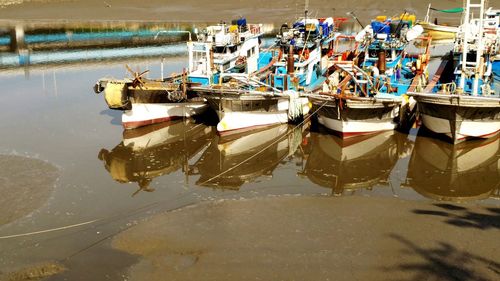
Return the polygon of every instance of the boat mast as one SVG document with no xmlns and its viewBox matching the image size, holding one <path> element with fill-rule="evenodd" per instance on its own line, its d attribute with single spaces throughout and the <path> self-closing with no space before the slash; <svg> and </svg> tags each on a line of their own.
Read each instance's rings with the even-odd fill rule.
<svg viewBox="0 0 500 281">
<path fill-rule="evenodd" d="M 431 3 L 429 3 L 428 6 L 427 12 L 425 18 L 424 17 L 424 22 L 429 23 L 429 19 L 430 13 Z"/>
<path fill-rule="evenodd" d="M 472 91 L 472 95 L 477 95 L 479 87 L 479 78 L 481 64 L 481 60 L 483 52 L 483 42 L 484 0 L 481 0 L 480 3 L 471 3 L 471 0 L 466 0 L 462 30 L 462 66 L 460 84 L 461 89 L 465 89 L 465 80 L 468 73 L 473 70 L 475 76 Z M 476 51 L 476 55 L 475 62 L 468 62 L 467 57 L 470 47 L 475 47 Z M 479 19 L 474 22 L 472 10 L 475 9 L 479 9 Z M 477 33 L 471 30 L 472 24 L 477 24 L 479 29 Z M 474 46 L 469 46 L 469 42 L 473 42 Z"/>
</svg>

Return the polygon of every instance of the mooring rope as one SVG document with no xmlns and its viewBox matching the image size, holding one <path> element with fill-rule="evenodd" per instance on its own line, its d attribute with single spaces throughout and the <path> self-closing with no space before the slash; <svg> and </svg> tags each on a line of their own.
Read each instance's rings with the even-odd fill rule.
<svg viewBox="0 0 500 281">
<path fill-rule="evenodd" d="M 93 220 L 76 224 L 60 227 L 49 229 L 38 231 L 31 232 L 19 234 L 5 236 L 1 236 L 0 239 L 5 239 L 21 237 L 26 236 L 30 236 L 34 235 L 47 233 L 54 232 L 56 231 L 69 229 L 86 225 L 94 223 L 103 219 L 95 219 L 97 220 Z"/>
<path fill-rule="evenodd" d="M 122 212 L 113 215 L 88 221 L 70 225 L 43 230 L 24 233 L 8 235 L 6 236 L 0 236 L 0 240 L 5 239 L 15 238 L 29 236 L 54 232 L 64 230 L 70 229 L 87 225 L 93 224 L 99 222 L 107 222 L 105 221 L 113 222 L 117 218 L 121 218 L 125 216 L 129 217 L 139 213 L 144 210 L 154 207 L 160 204 L 171 200 L 162 200 L 148 204 L 144 206 L 139 207 L 130 211 Z M 179 199 L 182 199 L 189 195 L 184 195 Z M 99 224 L 96 225 L 99 226 Z"/>
<path fill-rule="evenodd" d="M 249 157 L 237 164 L 226 170 L 207 180 L 199 184 L 199 185 L 203 185 L 229 172 L 244 164 L 245 163 L 254 158 L 272 146 L 280 141 L 285 137 L 289 136 L 296 129 L 301 126 L 306 122 L 314 115 L 323 107 L 329 102 L 327 101 L 326 101 L 311 114 L 305 118 L 304 119 L 303 121 L 298 124 L 291 130 L 274 141 L 270 144 L 253 155 Z"/>
</svg>

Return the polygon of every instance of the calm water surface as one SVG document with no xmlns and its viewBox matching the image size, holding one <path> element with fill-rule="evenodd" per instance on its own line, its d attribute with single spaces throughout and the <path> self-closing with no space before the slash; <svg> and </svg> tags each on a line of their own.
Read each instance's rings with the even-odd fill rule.
<svg viewBox="0 0 500 281">
<path fill-rule="evenodd" d="M 388 132 L 372 136 L 343 140 L 307 123 L 299 127 L 279 125 L 248 134 L 226 137 L 217 136 L 214 126 L 190 120 L 183 120 L 124 132 L 120 124 L 121 112 L 108 110 L 102 96 L 93 94 L 92 85 L 97 79 L 106 76 L 122 77 L 127 75 L 123 61 L 113 63 L 93 64 L 11 70 L 0 72 L 0 102 L 3 106 L 0 112 L 0 190 L 5 196 L 0 199 L 0 272 L 6 272 L 35 263 L 59 260 L 72 269 L 54 279 L 122 278 L 126 268 L 135 263 L 137 258 L 109 247 L 109 239 L 145 218 L 160 212 L 176 209 L 199 202 L 284 195 L 337 196 L 358 196 L 372 198 L 401 198 L 410 202 L 436 200 L 477 205 L 500 206 L 500 138 L 474 142 L 454 146 L 427 136 L 413 128 L 408 135 L 397 132 Z M 151 69 L 151 77 L 160 76 L 158 60 L 130 61 L 133 68 Z M 174 57 L 167 60 L 166 73 L 184 68 L 185 57 Z"/>
</svg>

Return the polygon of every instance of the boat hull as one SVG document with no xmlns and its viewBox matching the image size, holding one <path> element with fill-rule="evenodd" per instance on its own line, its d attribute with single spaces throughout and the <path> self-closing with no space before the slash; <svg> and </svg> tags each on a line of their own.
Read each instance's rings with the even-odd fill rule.
<svg viewBox="0 0 500 281">
<path fill-rule="evenodd" d="M 437 24 L 428 23 L 420 22 L 422 23 L 418 23 L 424 28 L 424 33 L 428 36 L 432 37 L 433 40 L 439 40 L 437 41 L 446 40 L 454 40 L 458 31 L 458 27 L 451 26 L 435 25 Z"/>
<path fill-rule="evenodd" d="M 125 129 L 132 129 L 144 126 L 181 118 L 188 118 L 202 113 L 208 109 L 208 105 L 203 101 L 188 101 L 190 102 L 167 103 L 132 103 L 132 110 L 125 110 L 122 116 L 122 124 Z"/>
<path fill-rule="evenodd" d="M 397 118 L 398 120 L 401 103 L 401 100 L 396 99 L 386 100 L 378 100 L 374 98 L 366 98 L 346 99 L 341 101 L 341 99 L 330 99 L 326 100 L 317 98 L 309 98 L 313 106 L 313 111 L 318 110 L 318 123 L 333 131 L 339 135 L 345 138 L 361 135 L 373 134 L 379 132 L 393 130 L 398 127 Z"/>
<path fill-rule="evenodd" d="M 255 94 L 217 95 L 212 93 L 210 94 L 199 94 L 207 100 L 211 108 L 217 112 L 219 119 L 217 126 L 217 131 L 221 134 L 227 134 L 238 133 L 257 128 L 278 124 L 286 124 L 291 119 L 289 114 L 290 102 L 290 97 L 286 96 L 261 95 Z M 302 112 L 302 116 L 308 112 L 308 102 L 306 98 L 300 99 L 293 101 L 299 103 Z"/>
<path fill-rule="evenodd" d="M 497 135 L 500 131 L 500 98 L 493 98 L 453 95 L 425 94 L 414 94 L 414 97 L 417 101 L 418 111 L 423 125 L 429 130 L 433 132 L 444 136 L 453 143 L 458 143 L 471 138 L 487 138 Z"/>
</svg>

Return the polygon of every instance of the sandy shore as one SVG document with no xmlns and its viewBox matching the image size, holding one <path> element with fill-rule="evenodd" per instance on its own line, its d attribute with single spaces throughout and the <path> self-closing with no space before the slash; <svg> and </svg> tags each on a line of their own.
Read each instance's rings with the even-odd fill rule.
<svg viewBox="0 0 500 281">
<path fill-rule="evenodd" d="M 239 0 L 232 1 L 216 0 L 211 1 L 181 0 L 166 1 L 160 0 L 139 1 L 123 0 L 76 0 L 72 1 L 56 0 L 49 1 L 35 0 L 30 1 L 16 0 L 2 0 L 4 4 L 11 3 L 0 8 L 0 18 L 7 19 L 40 19 L 107 20 L 154 20 L 174 22 L 216 22 L 222 20 L 228 20 L 242 16 L 246 16 L 251 22 L 276 23 L 290 22 L 297 17 L 303 15 L 304 7 L 304 1 L 296 0 L 292 1 L 282 0 L 271 1 L 263 0 L 245 1 Z M 428 1 L 394 0 L 383 0 L 379 1 L 365 0 L 352 1 L 342 0 L 335 1 L 321 0 L 310 0 L 309 15 L 316 17 L 324 17 L 329 16 L 346 17 L 346 12 L 354 10 L 364 25 L 372 18 L 380 14 L 391 15 L 397 15 L 406 10 L 417 14 L 419 18 L 425 17 Z M 442 1 L 432 1 L 434 6 L 440 8 L 449 8 L 461 6 L 463 1 L 440 0 Z M 453 18 L 458 19 L 458 15 L 439 14 L 440 20 L 447 22 L 453 22 Z"/>
<path fill-rule="evenodd" d="M 409 201 L 392 198 L 374 198 L 352 197 L 335 198 L 315 197 L 283 197 L 206 203 L 156 216 L 118 235 L 112 243 L 115 248 L 141 257 L 139 261 L 128 269 L 128 280 L 495 280 L 500 275 L 500 254 L 498 250 L 499 220 L 500 209 Z"/>
</svg>

